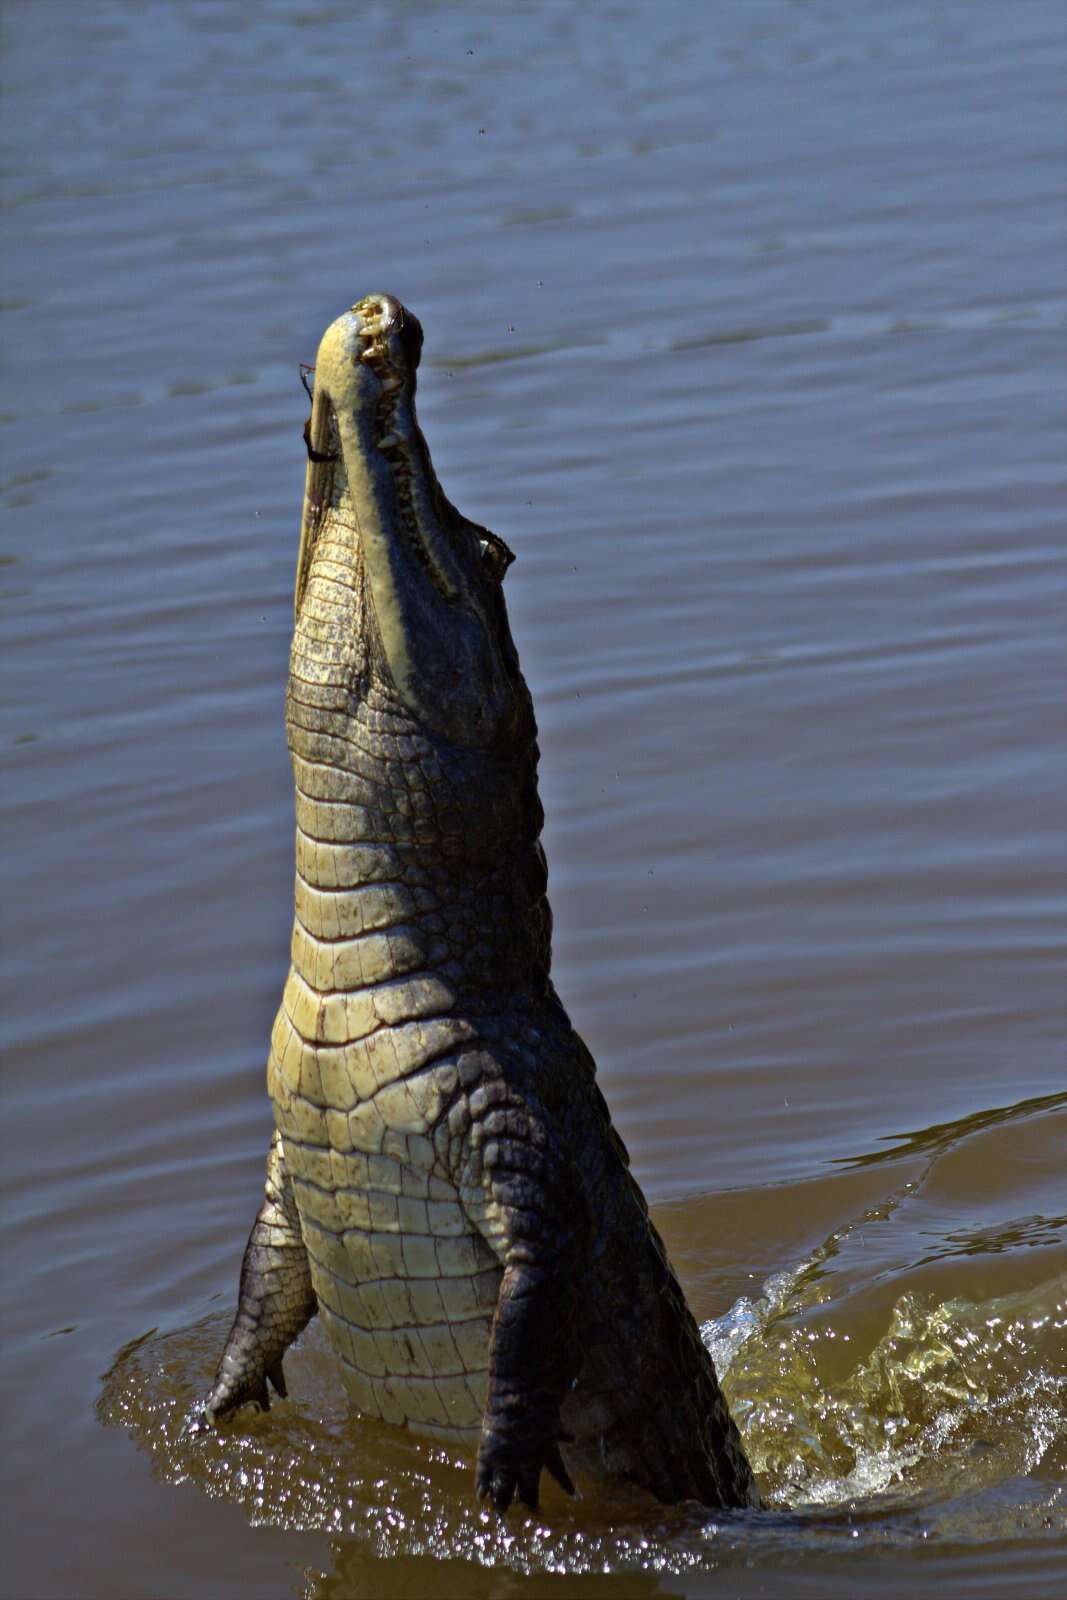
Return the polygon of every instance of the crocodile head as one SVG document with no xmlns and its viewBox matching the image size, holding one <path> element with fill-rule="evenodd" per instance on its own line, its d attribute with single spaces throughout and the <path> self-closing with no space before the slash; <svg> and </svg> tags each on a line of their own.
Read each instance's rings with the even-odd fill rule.
<svg viewBox="0 0 1067 1600">
<path fill-rule="evenodd" d="M 526 695 L 509 629 L 500 584 L 513 555 L 499 538 L 463 517 L 441 491 L 415 412 L 416 375 L 423 339 L 420 322 L 392 296 L 374 293 L 360 300 L 326 329 L 317 353 L 312 415 L 307 436 L 309 459 L 294 604 L 299 619 L 319 534 L 331 509 L 343 511 L 333 522 L 332 539 L 342 527 L 357 544 L 370 615 L 367 671 L 384 675 L 416 722 L 452 742 L 481 749 L 500 741 L 519 718 Z"/>
</svg>

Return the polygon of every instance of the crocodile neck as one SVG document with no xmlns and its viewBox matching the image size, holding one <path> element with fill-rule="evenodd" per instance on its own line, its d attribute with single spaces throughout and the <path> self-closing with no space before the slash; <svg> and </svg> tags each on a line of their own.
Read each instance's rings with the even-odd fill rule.
<svg viewBox="0 0 1067 1600">
<path fill-rule="evenodd" d="M 427 731 L 375 671 L 367 640 L 374 633 L 359 539 L 353 537 L 353 514 L 342 479 L 323 509 L 293 637 L 285 719 L 296 789 L 296 911 L 292 962 L 297 973 L 317 994 L 360 991 L 432 974 L 443 1006 L 485 1016 L 538 1003 L 549 991 L 550 925 L 544 857 L 539 842 L 543 816 L 538 798 L 536 728 L 527 695 L 523 709 L 525 737 L 496 750 L 460 749 Z"/>
</svg>

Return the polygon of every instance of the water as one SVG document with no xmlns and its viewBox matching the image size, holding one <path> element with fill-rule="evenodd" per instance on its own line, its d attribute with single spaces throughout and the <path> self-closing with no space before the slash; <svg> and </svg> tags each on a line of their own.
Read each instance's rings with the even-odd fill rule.
<svg viewBox="0 0 1067 1600">
<path fill-rule="evenodd" d="M 577 1594 L 1050 1594 L 1067 1584 L 1065 1052 L 1063 381 L 1067 288 L 1062 89 L 1067 31 L 1058 5 L 852 5 L 482 7 L 63 3 L 8 9 L 4 47 L 6 389 L 2 457 L 4 963 L 5 1592 L 14 1597 L 505 1595 L 564 1588 Z M 291 802 L 281 712 L 304 457 L 298 367 L 336 312 L 371 288 L 404 298 L 427 329 L 420 411 L 446 491 L 519 553 L 507 583 L 513 628 L 539 711 L 559 988 L 599 1062 L 602 1082 L 697 1315 L 704 1321 L 772 1508 L 754 1520 L 562 1502 L 501 1527 L 477 1508 L 457 1458 L 346 1416 L 323 1341 L 313 1331 L 289 1360 L 291 1402 L 194 1448 L 180 1422 L 215 1361 L 259 1187 L 270 1123 L 261 1064 L 285 966 L 291 902 Z"/>
</svg>

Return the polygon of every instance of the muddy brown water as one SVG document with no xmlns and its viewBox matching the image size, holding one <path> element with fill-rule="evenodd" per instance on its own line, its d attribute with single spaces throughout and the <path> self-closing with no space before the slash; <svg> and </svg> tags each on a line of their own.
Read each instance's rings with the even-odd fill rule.
<svg viewBox="0 0 1067 1600">
<path fill-rule="evenodd" d="M 1064 687 L 1065 21 L 1059 4 L 597 6 L 53 3 L 5 11 L 2 503 L 4 986 L 4 1594 L 16 1597 L 864 1595 L 1050 1595 L 1067 1591 L 1067 1368 Z M 748 1519 L 562 1501 L 500 1526 L 471 1501 L 469 1468 L 449 1454 L 346 1415 L 324 1341 L 313 1331 L 289 1359 L 291 1401 L 203 1442 L 183 1438 L 180 1420 L 209 1375 L 231 1306 L 269 1132 L 262 1061 L 287 958 L 293 825 L 281 710 L 304 458 L 298 366 L 337 311 L 372 288 L 399 294 L 427 329 L 421 414 L 447 492 L 519 552 L 507 582 L 513 626 L 539 712 L 558 977 L 719 1365 L 772 1509 Z"/>
</svg>

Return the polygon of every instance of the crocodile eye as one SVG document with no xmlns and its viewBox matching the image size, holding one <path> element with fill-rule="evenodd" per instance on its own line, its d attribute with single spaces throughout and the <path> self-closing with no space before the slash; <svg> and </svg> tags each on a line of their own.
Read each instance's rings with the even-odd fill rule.
<svg viewBox="0 0 1067 1600">
<path fill-rule="evenodd" d="M 493 582 L 501 583 L 508 568 L 515 558 L 513 553 L 504 542 L 496 536 L 488 533 L 479 539 L 479 549 L 484 571 Z"/>
</svg>

